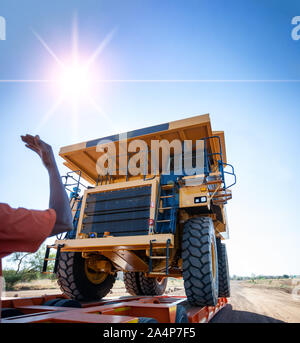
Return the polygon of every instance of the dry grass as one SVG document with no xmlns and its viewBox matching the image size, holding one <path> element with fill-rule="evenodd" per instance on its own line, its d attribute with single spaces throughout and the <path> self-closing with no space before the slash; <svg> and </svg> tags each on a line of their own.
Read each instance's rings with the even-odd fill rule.
<svg viewBox="0 0 300 343">
<path fill-rule="evenodd" d="M 183 280 L 171 278 L 169 278 L 165 294 L 170 294 L 176 292 L 184 291 Z M 124 282 L 121 280 L 117 280 L 114 285 L 114 286 L 108 295 L 109 296 L 121 296 L 128 295 L 125 288 Z"/>
<path fill-rule="evenodd" d="M 3 299 L 5 298 L 28 297 L 32 297 L 41 296 L 47 294 L 59 294 L 62 292 L 58 286 L 56 281 L 46 280 L 38 280 L 28 283 L 19 283 L 14 291 L 7 291 L 2 294 Z M 185 294 L 183 285 L 183 281 L 179 280 L 174 280 L 174 281 L 170 279 L 166 290 L 164 294 L 167 295 L 184 296 Z M 106 297 L 107 298 L 116 298 L 124 296 L 130 296 L 127 292 L 123 281 L 121 280 L 117 280 L 114 285 L 112 289 Z"/>
<path fill-rule="evenodd" d="M 56 280 L 44 279 L 40 279 L 38 280 L 34 280 L 30 282 L 22 282 L 18 283 L 14 286 L 14 290 L 16 291 L 27 290 L 39 290 L 50 289 L 54 289 L 58 288 L 57 282 Z"/>
<path fill-rule="evenodd" d="M 21 282 L 16 284 L 13 291 L 8 293 L 13 293 L 21 291 L 48 290 L 56 289 L 60 291 L 56 280 L 41 279 L 39 280 L 34 280 L 30 282 Z M 168 294 L 179 291 L 184 290 L 183 281 L 179 279 L 169 278 L 167 288 L 165 294 Z M 118 296 L 127 295 L 124 283 L 122 280 L 116 280 L 114 286 L 108 295 Z"/>
</svg>

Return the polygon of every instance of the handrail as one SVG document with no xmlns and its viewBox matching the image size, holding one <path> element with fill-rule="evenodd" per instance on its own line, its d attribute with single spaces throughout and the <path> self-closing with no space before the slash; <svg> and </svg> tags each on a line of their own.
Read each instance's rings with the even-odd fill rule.
<svg viewBox="0 0 300 343">
<path fill-rule="evenodd" d="M 65 175 L 60 178 L 63 179 L 65 178 L 64 187 L 64 188 L 72 194 L 74 190 L 76 193 L 79 189 L 80 192 L 79 185 L 86 189 L 88 187 L 84 185 L 84 184 L 80 182 L 81 176 L 81 172 L 80 170 L 76 170 L 76 171 L 69 172 Z M 76 186 L 76 191 L 74 189 L 72 190 L 67 187 L 71 187 L 72 186 Z M 69 179 L 76 181 L 73 183 L 67 183 Z M 78 179 L 74 178 L 74 176 L 70 174 L 74 174 L 75 173 L 78 177 Z"/>
<path fill-rule="evenodd" d="M 233 176 L 234 178 L 234 182 L 228 186 L 223 188 L 227 189 L 235 185 L 237 180 L 233 165 L 227 163 L 223 163 L 223 165 L 231 167 L 231 172 L 225 171 L 223 172 L 225 173 Z"/>
<path fill-rule="evenodd" d="M 154 219 L 153 231 L 155 234 L 157 225 L 157 220 L 159 209 L 159 202 L 161 190 L 161 180 L 160 178 L 157 190 L 156 199 Z"/>
</svg>

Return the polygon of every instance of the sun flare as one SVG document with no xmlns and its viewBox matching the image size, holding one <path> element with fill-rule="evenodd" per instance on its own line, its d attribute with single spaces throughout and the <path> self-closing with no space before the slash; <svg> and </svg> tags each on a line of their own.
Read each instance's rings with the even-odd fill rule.
<svg viewBox="0 0 300 343">
<path fill-rule="evenodd" d="M 57 99 L 54 104 L 41 119 L 38 125 L 38 130 L 44 127 L 58 109 L 67 101 L 71 111 L 66 111 L 68 117 L 71 121 L 73 135 L 76 137 L 79 125 L 78 122 L 79 121 L 80 107 L 89 105 L 103 118 L 109 121 L 108 117 L 103 111 L 100 105 L 94 100 L 97 95 L 97 86 L 101 74 L 99 68 L 95 65 L 98 58 L 112 39 L 117 29 L 115 28 L 107 34 L 93 53 L 89 54 L 79 48 L 78 30 L 77 15 L 75 14 L 73 19 L 72 28 L 72 44 L 69 54 L 65 54 L 65 58 L 61 59 L 43 38 L 36 32 L 32 30 L 33 33 L 45 49 L 56 63 L 51 69 L 47 68 L 48 78 L 48 82 L 53 87 L 49 88 Z"/>
</svg>

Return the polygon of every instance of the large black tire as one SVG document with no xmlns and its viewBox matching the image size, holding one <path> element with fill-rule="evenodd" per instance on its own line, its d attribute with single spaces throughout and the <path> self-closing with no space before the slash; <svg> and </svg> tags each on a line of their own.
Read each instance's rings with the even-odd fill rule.
<svg viewBox="0 0 300 343">
<path fill-rule="evenodd" d="M 226 245 L 221 243 L 221 239 L 218 238 L 217 241 L 218 261 L 219 286 L 219 297 L 230 297 L 230 278 L 229 271 L 227 254 L 226 249 Z"/>
<path fill-rule="evenodd" d="M 151 323 L 158 323 L 158 321 L 156 319 L 148 317 L 139 317 L 138 319 L 138 323 L 148 323 L 146 324 Z"/>
<path fill-rule="evenodd" d="M 160 280 L 156 278 L 149 278 L 145 277 L 144 273 L 140 272 L 124 272 L 124 281 L 126 289 L 128 293 L 134 296 L 145 295 L 162 295 L 165 291 L 167 284 L 167 278 Z"/>
<path fill-rule="evenodd" d="M 58 283 L 62 291 L 70 298 L 82 301 L 100 300 L 107 295 L 113 286 L 116 279 L 116 274 L 112 275 L 107 273 L 99 273 L 99 277 L 95 274 L 95 281 L 91 277 L 93 271 L 87 271 L 84 258 L 82 258 L 81 253 L 67 252 L 62 252 L 60 255 L 58 267 L 57 271 Z"/>
<path fill-rule="evenodd" d="M 217 248 L 213 222 L 210 217 L 198 217 L 189 219 L 185 224 L 184 227 L 182 247 L 183 271 L 184 286 L 188 302 L 194 306 L 216 306 L 218 299 L 218 267 Z"/>
<path fill-rule="evenodd" d="M 55 307 L 66 307 L 77 308 L 81 308 L 82 306 L 80 302 L 76 300 L 72 299 L 62 299 L 58 301 L 55 305 Z"/>
<path fill-rule="evenodd" d="M 52 299 L 44 303 L 43 306 L 47 306 L 64 307 L 80 308 L 82 307 L 79 301 L 73 299 L 69 299 L 57 298 L 56 299 Z"/>
<path fill-rule="evenodd" d="M 137 272 L 124 272 L 124 281 L 125 287 L 127 291 L 129 294 L 134 296 L 139 295 L 144 295 L 142 291 L 140 286 L 139 275 L 141 273 Z"/>
<path fill-rule="evenodd" d="M 43 306 L 55 306 L 56 303 L 62 299 L 63 298 L 55 298 L 57 299 L 53 299 L 46 301 L 44 304 L 43 302 Z"/>
<path fill-rule="evenodd" d="M 179 304 L 179 305 L 176 306 L 176 312 L 175 323 L 187 323 L 189 322 L 187 314 L 185 307 Z"/>
<path fill-rule="evenodd" d="M 152 295 L 154 296 L 159 295 L 163 295 L 165 291 L 167 284 L 168 279 L 166 278 L 161 279 L 161 280 L 157 278 L 148 278 L 143 274 L 145 273 L 139 273 L 139 280 L 141 289 L 143 293 L 143 295 Z"/>
</svg>

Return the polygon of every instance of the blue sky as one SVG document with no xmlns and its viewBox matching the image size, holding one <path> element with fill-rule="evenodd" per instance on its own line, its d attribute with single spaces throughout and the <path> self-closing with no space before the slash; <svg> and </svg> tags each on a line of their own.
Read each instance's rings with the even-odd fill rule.
<svg viewBox="0 0 300 343">
<path fill-rule="evenodd" d="M 7 29 L 6 41 L 0 41 L 0 80 L 44 79 L 55 78 L 57 63 L 36 37 L 35 32 L 43 39 L 61 60 L 68 61 L 72 50 L 72 25 L 77 17 L 79 51 L 82 58 L 89 57 L 112 31 L 114 35 L 93 64 L 93 75 L 98 79 L 147 80 L 210 80 L 210 82 L 155 82 L 107 83 L 95 85 L 93 91 L 94 105 L 87 101 L 82 101 L 74 118 L 71 101 L 64 101 L 45 121 L 46 115 L 59 98 L 59 91 L 47 83 L 0 83 L 0 153 L 2 159 L 0 177 L 1 201 L 14 206 L 42 209 L 47 208 L 49 195 L 47 174 L 38 158 L 24 148 L 19 136 L 26 133 L 38 134 L 53 146 L 61 172 L 66 172 L 58 153 L 61 146 L 209 112 L 214 130 L 225 130 L 228 161 L 235 165 L 238 181 L 227 209 L 230 226 L 230 239 L 227 243 L 230 262 L 231 274 L 299 274 L 299 253 L 300 229 L 297 218 L 300 203 L 298 194 L 300 187 L 299 177 L 300 83 L 287 80 L 300 80 L 300 42 L 291 39 L 292 18 L 300 14 L 300 1 L 252 0 L 237 1 L 167 0 L 111 0 L 59 1 L 43 2 L 35 0 L 1 0 L 0 15 L 6 19 Z M 255 80 L 278 80 L 275 82 L 255 82 Z"/>
</svg>

